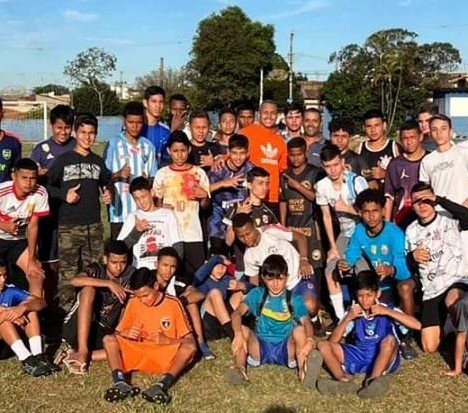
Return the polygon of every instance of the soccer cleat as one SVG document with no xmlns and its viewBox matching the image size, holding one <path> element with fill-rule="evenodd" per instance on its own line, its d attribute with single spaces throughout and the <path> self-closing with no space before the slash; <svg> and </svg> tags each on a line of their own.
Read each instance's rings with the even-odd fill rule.
<svg viewBox="0 0 468 413">
<path fill-rule="evenodd" d="M 31 355 L 27 358 L 21 362 L 24 371 L 30 375 L 34 377 L 40 377 L 49 375 L 52 373 L 51 369 L 40 362 L 36 357 Z"/>
<path fill-rule="evenodd" d="M 171 400 L 171 397 L 159 382 L 154 385 L 146 390 L 142 392 L 142 397 L 146 400 L 152 403 L 163 404 L 169 404 Z"/>
<path fill-rule="evenodd" d="M 215 360 L 216 358 L 216 356 L 212 351 L 207 344 L 207 343 L 204 342 L 199 344 L 199 348 L 203 358 L 206 360 Z"/>
<path fill-rule="evenodd" d="M 60 371 L 60 368 L 49 360 L 47 356 L 44 354 L 42 353 L 35 356 L 38 361 L 42 364 L 50 369 L 52 373 L 56 373 Z"/>
<path fill-rule="evenodd" d="M 411 336 L 408 336 L 403 339 L 399 346 L 402 357 L 406 360 L 413 360 L 417 358 L 418 354 L 415 348 L 416 344 L 414 340 Z"/>
<path fill-rule="evenodd" d="M 117 382 L 110 388 L 106 392 L 104 397 L 106 401 L 112 403 L 122 401 L 129 397 L 133 397 L 139 393 L 139 389 L 128 384 L 124 382 Z"/>
<path fill-rule="evenodd" d="M 321 394 L 330 394 L 334 395 L 355 393 L 360 389 L 360 385 L 352 381 L 340 381 L 332 379 L 321 379 L 317 381 L 317 388 Z"/>
</svg>

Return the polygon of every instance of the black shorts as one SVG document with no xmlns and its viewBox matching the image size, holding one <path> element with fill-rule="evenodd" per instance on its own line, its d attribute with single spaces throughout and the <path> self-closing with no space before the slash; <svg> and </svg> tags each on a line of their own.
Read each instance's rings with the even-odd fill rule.
<svg viewBox="0 0 468 413">
<path fill-rule="evenodd" d="M 10 358 L 14 356 L 15 355 L 12 349 L 2 340 L 0 340 L 0 360 L 5 360 Z"/>
<path fill-rule="evenodd" d="M 202 318 L 203 328 L 204 333 L 206 341 L 211 341 L 218 340 L 223 338 L 228 337 L 222 326 L 216 317 L 212 315 L 205 311 L 205 312 Z M 233 310 L 229 302 L 230 301 L 225 301 L 226 308 L 230 316 L 232 314 Z"/>
<path fill-rule="evenodd" d="M 58 225 L 55 218 L 49 217 L 44 217 L 39 220 L 38 256 L 39 261 L 43 263 L 49 263 L 58 262 Z"/>
<path fill-rule="evenodd" d="M 103 344 L 102 341 L 105 336 L 113 333 L 112 330 L 99 324 L 96 320 L 92 320 L 89 333 L 88 345 L 89 351 L 99 350 L 103 348 Z M 78 308 L 71 316 L 68 320 L 65 321 L 63 325 L 62 336 L 65 341 L 75 350 L 79 349 L 78 348 Z"/>
<path fill-rule="evenodd" d="M 439 326 L 443 327 L 445 323 L 447 317 L 448 311 L 445 305 L 445 299 L 448 293 L 453 289 L 459 289 L 465 292 L 468 292 L 468 284 L 457 282 L 451 286 L 443 293 L 438 296 L 431 299 L 422 302 L 421 315 L 421 320 L 422 328 L 425 328 L 433 326 Z"/>
<path fill-rule="evenodd" d="M 0 257 L 4 258 L 10 266 L 17 263 L 19 258 L 28 247 L 28 243 L 26 239 L 18 240 L 8 240 L 0 239 Z"/>
<path fill-rule="evenodd" d="M 183 242 L 184 250 L 184 273 L 187 279 L 183 280 L 188 284 L 192 284 L 193 274 L 204 264 L 205 258 L 205 250 L 203 242 Z"/>
</svg>

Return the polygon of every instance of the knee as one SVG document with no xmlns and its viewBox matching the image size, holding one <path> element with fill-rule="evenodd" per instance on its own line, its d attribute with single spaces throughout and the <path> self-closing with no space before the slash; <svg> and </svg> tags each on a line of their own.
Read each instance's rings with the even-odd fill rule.
<svg viewBox="0 0 468 413">
<path fill-rule="evenodd" d="M 108 334 L 110 335 L 105 335 L 102 340 L 103 346 L 105 348 L 106 348 L 113 345 L 117 343 L 117 342 L 116 338 L 114 334 Z"/>
<path fill-rule="evenodd" d="M 393 336 L 386 336 L 382 341 L 380 345 L 380 349 L 384 351 L 391 351 L 395 350 L 397 346 L 397 342 L 395 337 Z"/>
<path fill-rule="evenodd" d="M 438 343 L 428 342 L 424 342 L 423 340 L 422 344 L 422 348 L 424 353 L 431 354 L 436 353 L 438 349 Z"/>
<path fill-rule="evenodd" d="M 305 296 L 304 299 L 308 313 L 312 316 L 316 315 L 318 309 L 317 298 L 312 296 Z"/>
<path fill-rule="evenodd" d="M 319 341 L 317 344 L 317 348 L 321 353 L 328 352 L 330 351 L 331 347 L 331 343 L 328 341 Z"/>
<path fill-rule="evenodd" d="M 85 286 L 81 288 L 80 293 L 80 298 L 81 300 L 86 299 L 94 299 L 95 293 L 95 288 L 90 286 Z"/>
<path fill-rule="evenodd" d="M 222 294 L 220 290 L 216 288 L 215 288 L 211 290 L 210 290 L 207 295 L 206 298 L 211 299 L 222 299 Z"/>
<path fill-rule="evenodd" d="M 400 296 L 405 297 L 409 297 L 413 295 L 414 289 L 414 285 L 412 281 L 403 281 L 405 282 L 400 282 L 398 285 L 398 291 Z"/>
</svg>

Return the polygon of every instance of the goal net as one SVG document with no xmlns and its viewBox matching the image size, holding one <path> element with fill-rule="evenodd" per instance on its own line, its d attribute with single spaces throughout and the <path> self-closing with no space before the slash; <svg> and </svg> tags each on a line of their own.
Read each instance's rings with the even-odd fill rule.
<svg viewBox="0 0 468 413">
<path fill-rule="evenodd" d="M 1 128 L 10 134 L 17 137 L 23 141 L 37 142 L 48 138 L 49 134 L 48 127 L 49 129 L 48 110 L 46 102 L 28 101 L 15 101 L 3 100 L 3 109 L 4 115 L 1 124 Z"/>
</svg>

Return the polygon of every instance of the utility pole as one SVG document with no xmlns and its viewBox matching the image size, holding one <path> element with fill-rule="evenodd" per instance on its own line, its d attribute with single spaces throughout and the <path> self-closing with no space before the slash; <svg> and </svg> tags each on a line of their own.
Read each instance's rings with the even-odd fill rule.
<svg viewBox="0 0 468 413">
<path fill-rule="evenodd" d="M 264 85 L 264 69 L 263 66 L 260 70 L 260 91 L 259 106 L 263 103 Z"/>
<path fill-rule="evenodd" d="M 161 87 L 164 87 L 164 79 L 163 81 L 164 73 L 164 57 L 161 57 L 160 59 L 159 72 L 159 76 L 160 80 L 159 82 Z"/>
<path fill-rule="evenodd" d="M 290 41 L 289 56 L 288 54 L 289 60 L 289 93 L 288 102 L 292 104 L 293 98 L 293 42 L 294 34 L 293 30 L 290 34 Z"/>
<path fill-rule="evenodd" d="M 120 95 L 122 101 L 124 99 L 123 80 L 123 71 L 120 71 L 120 85 L 119 83 L 120 89 Z"/>
</svg>

